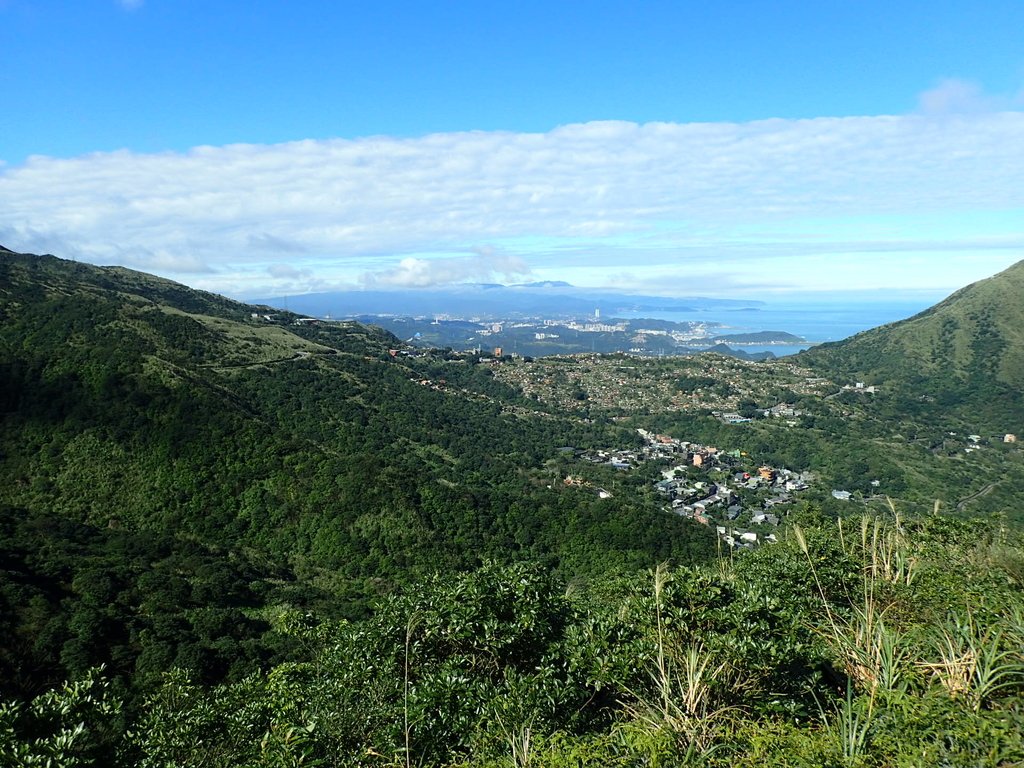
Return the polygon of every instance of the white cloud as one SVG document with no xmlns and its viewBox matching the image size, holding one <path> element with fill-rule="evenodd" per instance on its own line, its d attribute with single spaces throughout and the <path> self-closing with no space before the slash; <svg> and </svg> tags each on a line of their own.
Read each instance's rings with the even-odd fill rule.
<svg viewBox="0 0 1024 768">
<path fill-rule="evenodd" d="M 1013 95 L 997 95 L 986 93 L 980 84 L 973 81 L 957 78 L 947 78 L 942 80 L 933 87 L 921 93 L 918 98 L 919 111 L 930 115 L 948 114 L 964 114 L 1007 111 L 1024 107 L 1024 89 Z"/>
<path fill-rule="evenodd" d="M 499 253 L 489 246 L 476 249 L 475 255 L 467 257 L 427 258 L 406 257 L 401 260 L 397 267 L 375 272 L 366 272 L 361 279 L 361 283 L 370 288 L 390 287 L 425 287 L 470 281 L 481 282 L 496 279 L 510 280 L 530 275 L 530 268 L 523 259 L 512 255 Z"/>
<path fill-rule="evenodd" d="M 290 265 L 277 263 L 269 265 L 266 270 L 267 274 L 275 278 L 294 280 L 308 278 L 312 276 L 312 272 L 309 270 L 298 269 Z"/>
<path fill-rule="evenodd" d="M 144 271 L 149 271 L 163 274 L 168 273 L 182 275 L 203 275 L 216 274 L 218 271 L 196 254 L 186 252 L 182 253 L 175 252 L 157 251 L 141 248 L 121 249 L 114 263 L 135 268 Z"/>
<path fill-rule="evenodd" d="M 963 229 L 940 236 L 965 243 L 993 235 L 1020 240 L 1024 224 L 993 234 L 970 224 L 978 211 L 1024 211 L 1024 113 L 950 113 L 972 93 L 950 87 L 926 100 L 938 114 L 701 124 L 599 122 L 564 126 L 546 133 L 472 132 L 437 134 L 411 139 L 380 137 L 195 148 L 185 153 L 140 154 L 124 151 L 61 159 L 35 156 L 20 166 L 0 168 L 0 243 L 17 250 L 43 250 L 99 263 L 127 263 L 209 288 L 243 295 L 300 279 L 305 286 L 361 281 L 366 285 L 423 285 L 534 274 L 556 280 L 561 266 L 603 270 L 606 277 L 641 264 L 665 274 L 683 274 L 712 258 L 733 274 L 783 250 L 810 254 L 806 269 L 818 269 L 882 241 L 899 239 L 844 226 L 833 238 L 825 225 L 805 239 L 801 221 L 853 222 L 878 217 L 900 218 L 927 215 L 963 223 Z M 863 279 L 902 280 L 899 270 L 882 270 Z M 273 274 L 270 266 L 291 264 L 301 275 Z M 937 236 L 923 233 L 900 246 L 934 242 Z M 793 231 L 791 236 L 758 236 L 761 228 Z M 493 243 L 496 250 L 468 255 L 477 243 Z M 836 249 L 831 240 L 854 246 Z"/>
<path fill-rule="evenodd" d="M 249 234 L 246 239 L 247 246 L 253 250 L 277 253 L 305 253 L 306 249 L 301 244 L 289 241 L 285 238 L 272 235 L 265 232 Z"/>
</svg>

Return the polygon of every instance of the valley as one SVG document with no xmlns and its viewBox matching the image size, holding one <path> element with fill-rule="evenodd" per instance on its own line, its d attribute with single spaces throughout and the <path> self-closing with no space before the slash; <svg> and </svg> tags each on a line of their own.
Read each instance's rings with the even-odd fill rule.
<svg viewBox="0 0 1024 768">
<path fill-rule="evenodd" d="M 831 764 L 844 746 L 821 702 L 865 723 L 865 764 L 893 764 L 915 753 L 956 764 L 1022 757 L 1018 707 L 1023 693 L 1024 460 L 1017 360 L 1021 343 L 1015 311 L 993 309 L 1019 299 L 1020 264 L 912 319 L 784 358 L 755 361 L 717 354 L 656 355 L 624 352 L 532 355 L 408 342 L 388 329 L 252 306 L 136 272 L 0 250 L 0 696 L 0 756 L 60 754 L 107 765 L 188 764 L 197 742 L 209 744 L 212 764 L 505 764 L 511 738 L 533 737 L 538 765 L 631 765 L 649 758 L 750 766 L 800 755 L 805 764 Z M 949 670 L 984 646 L 996 655 L 989 687 Z M 928 730 L 937 717 L 946 736 Z M 715 329 L 690 327 L 702 339 Z"/>
</svg>

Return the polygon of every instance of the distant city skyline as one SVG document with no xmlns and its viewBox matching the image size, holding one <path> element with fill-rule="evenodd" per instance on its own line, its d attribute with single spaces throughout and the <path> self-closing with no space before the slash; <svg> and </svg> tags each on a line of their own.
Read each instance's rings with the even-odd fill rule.
<svg viewBox="0 0 1024 768">
<path fill-rule="evenodd" d="M 71 6 L 54 0 L 0 0 L 1 81 L 6 116 L 0 140 L 0 245 L 103 264 L 120 264 L 234 296 L 251 297 L 359 287 L 404 289 L 457 283 L 555 280 L 655 294 L 768 297 L 858 291 L 867 297 L 897 292 L 937 295 L 1004 269 L 1024 257 L 1024 53 L 1024 4 L 1011 0 L 979 4 L 754 2 L 707 8 L 688 2 L 539 3 L 418 2 L 257 4 L 153 0 L 91 0 Z"/>
</svg>

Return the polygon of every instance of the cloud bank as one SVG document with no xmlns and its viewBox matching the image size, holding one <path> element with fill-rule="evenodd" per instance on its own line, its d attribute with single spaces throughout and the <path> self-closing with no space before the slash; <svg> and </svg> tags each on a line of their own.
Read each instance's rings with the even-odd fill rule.
<svg viewBox="0 0 1024 768">
<path fill-rule="evenodd" d="M 395 268 L 364 274 L 360 281 L 369 288 L 410 288 L 452 284 L 470 281 L 486 281 L 496 276 L 509 281 L 530 275 L 530 268 L 523 259 L 512 255 L 497 253 L 492 247 L 482 247 L 471 257 L 438 258 L 430 259 L 411 257 L 403 258 Z"/>
<path fill-rule="evenodd" d="M 934 87 L 921 93 L 918 100 L 920 111 L 926 114 L 954 114 L 989 113 L 1024 108 L 1024 88 L 1012 95 L 996 95 L 988 93 L 976 82 L 959 78 L 945 78 Z"/>
<path fill-rule="evenodd" d="M 545 133 L 461 132 L 420 137 L 311 140 L 272 145 L 202 146 L 185 153 L 140 154 L 123 151 L 62 159 L 34 156 L 18 167 L 0 168 L 0 242 L 8 247 L 154 271 L 206 288 L 243 295 L 272 290 L 305 290 L 337 284 L 409 286 L 518 277 L 634 276 L 637 285 L 706 269 L 711 258 L 724 278 L 743 259 L 802 257 L 807 270 L 836 266 L 863 242 L 877 252 L 891 239 L 894 252 L 942 238 L 934 233 L 907 235 L 901 217 L 962 221 L 962 229 L 944 234 L 983 250 L 989 240 L 1019 242 L 1024 227 L 992 234 L 970 224 L 980 212 L 1022 213 L 1024 202 L 1024 113 L 953 108 L 973 97 L 959 85 L 947 84 L 921 96 L 923 114 L 703 124 L 596 122 L 563 126 Z M 872 222 L 871 232 L 857 232 L 857 222 Z"/>
</svg>

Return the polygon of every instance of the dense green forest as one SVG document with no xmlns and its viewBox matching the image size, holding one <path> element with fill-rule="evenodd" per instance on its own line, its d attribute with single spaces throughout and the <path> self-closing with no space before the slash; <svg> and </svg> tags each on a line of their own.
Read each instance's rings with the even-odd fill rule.
<svg viewBox="0 0 1024 768">
<path fill-rule="evenodd" d="M 122 694 L 100 669 L 34 699 L 0 708 L 0 758 L 12 765 L 45 764 L 51 756 L 64 765 L 488 765 L 520 766 L 693 765 L 718 766 L 1011 766 L 1024 761 L 1024 564 L 1019 539 L 994 526 L 935 517 L 911 522 L 892 517 L 848 523 L 808 519 L 777 546 L 700 567 L 663 567 L 569 585 L 541 566 L 488 564 L 468 573 L 423 579 L 377 601 L 367 620 L 329 620 L 300 611 L 282 610 L 269 618 L 275 632 L 295 645 L 288 659 L 232 681 L 210 686 L 177 664 L 148 689 L 142 705 L 128 714 Z"/>
<path fill-rule="evenodd" d="M 736 378 L 754 364 L 655 361 L 614 373 L 621 395 L 602 394 L 597 363 L 494 369 L 473 356 L 409 349 L 387 332 L 352 323 L 299 323 L 296 315 L 239 303 L 136 272 L 0 251 L 0 701 L 0 765 L 1012 765 L 1023 761 L 1024 563 L 1019 532 L 1020 452 L 991 446 L 969 460 L 932 408 L 895 387 L 866 403 L 859 394 L 797 395 L 768 368 L 754 395 Z M 832 500 L 823 484 L 792 509 L 775 545 L 733 553 L 708 527 L 667 511 L 651 487 L 665 463 L 622 472 L 580 460 L 586 450 L 638 447 L 638 427 L 744 451 L 759 462 L 810 471 L 859 495 L 856 507 Z M 752 423 L 727 425 L 709 409 L 623 408 L 655 373 L 671 381 L 670 396 L 731 398 Z M 799 428 L 783 429 L 760 414 L 780 400 L 808 410 Z M 847 376 L 863 358 L 829 351 L 812 364 Z M 998 323 L 1000 345 L 969 359 L 1013 358 L 1016 336 Z M 980 495 L 998 514 L 974 520 L 960 504 L 932 505 Z M 1009 425 L 1017 412 L 995 399 L 985 417 Z M 526 373 L 540 379 L 550 396 L 528 391 Z M 568 473 L 587 478 L 582 486 L 562 483 Z M 994 368 L 989 381 L 1013 389 Z"/>
<path fill-rule="evenodd" d="M 498 396 L 516 397 L 471 362 L 444 366 L 452 386 L 473 387 L 472 396 L 422 386 L 444 359 L 390 354 L 400 344 L 388 334 L 353 324 L 300 327 L 286 314 L 269 323 L 254 308 L 126 270 L 100 269 L 47 257 L 7 255 L 0 262 L 0 412 L 0 498 L 4 635 L 0 688 L 4 694 L 29 695 L 102 661 L 125 687 L 143 687 L 152 670 L 174 663 L 210 682 L 253 670 L 281 649 L 260 609 L 294 605 L 329 617 L 365 615 L 372 598 L 430 573 L 464 571 L 487 560 L 538 562 L 567 578 L 646 566 L 656 561 L 700 562 L 713 553 L 713 536 L 696 524 L 661 513 L 655 503 L 621 502 L 554 488 L 547 464 L 564 444 L 585 447 L 628 439 L 626 429 L 554 416 L 528 419 L 507 412 Z"/>
</svg>

